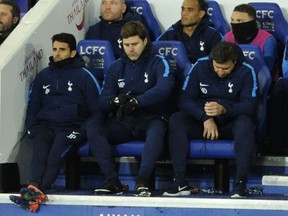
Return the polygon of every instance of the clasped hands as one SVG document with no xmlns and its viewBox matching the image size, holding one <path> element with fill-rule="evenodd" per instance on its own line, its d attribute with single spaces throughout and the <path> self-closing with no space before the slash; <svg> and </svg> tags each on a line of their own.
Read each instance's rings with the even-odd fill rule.
<svg viewBox="0 0 288 216">
<path fill-rule="evenodd" d="M 116 120 L 119 121 L 121 120 L 128 115 L 136 110 L 139 104 L 137 99 L 134 96 L 125 94 L 120 94 L 120 95 L 114 98 L 110 101 L 110 105 L 111 105 L 117 108 L 116 116 Z"/>
<path fill-rule="evenodd" d="M 210 118 L 205 121 L 204 120 L 204 125 L 203 138 L 207 139 L 214 140 L 218 139 L 219 135 L 218 129 L 213 117 L 216 116 L 227 113 L 226 112 L 226 109 L 220 104 L 216 102 L 206 102 L 204 106 L 204 110 L 207 116 L 211 116 L 211 118 Z"/>
</svg>

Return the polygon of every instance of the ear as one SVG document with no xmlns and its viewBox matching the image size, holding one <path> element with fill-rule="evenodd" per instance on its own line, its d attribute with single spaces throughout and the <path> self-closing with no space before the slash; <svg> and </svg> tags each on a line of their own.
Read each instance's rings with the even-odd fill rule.
<svg viewBox="0 0 288 216">
<path fill-rule="evenodd" d="M 200 10 L 200 15 L 201 19 L 205 16 L 206 12 L 204 10 Z"/>
<path fill-rule="evenodd" d="M 126 12 L 127 6 L 128 5 L 124 4 L 122 6 L 122 14 Z"/>
<path fill-rule="evenodd" d="M 12 23 L 13 23 L 14 26 L 17 22 L 18 24 L 19 18 L 20 17 L 13 17 Z"/>
<path fill-rule="evenodd" d="M 146 46 L 148 41 L 147 36 L 144 40 L 144 45 Z"/>
<path fill-rule="evenodd" d="M 75 50 L 71 51 L 71 56 L 70 54 L 71 58 L 74 58 L 76 56 L 77 52 L 78 51 Z"/>
</svg>

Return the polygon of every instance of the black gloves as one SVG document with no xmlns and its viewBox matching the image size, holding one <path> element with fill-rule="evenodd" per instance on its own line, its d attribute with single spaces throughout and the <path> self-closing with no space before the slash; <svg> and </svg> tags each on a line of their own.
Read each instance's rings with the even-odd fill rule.
<svg viewBox="0 0 288 216">
<path fill-rule="evenodd" d="M 139 104 L 136 98 L 131 98 L 129 101 L 119 106 L 118 110 L 116 114 L 116 120 L 119 121 L 121 120 L 128 115 L 136 110 Z"/>
<path fill-rule="evenodd" d="M 112 100 L 108 103 L 114 107 L 118 107 L 117 108 L 129 101 L 129 100 L 133 98 L 133 96 L 125 94 L 120 94 L 120 95 L 112 99 Z"/>
</svg>

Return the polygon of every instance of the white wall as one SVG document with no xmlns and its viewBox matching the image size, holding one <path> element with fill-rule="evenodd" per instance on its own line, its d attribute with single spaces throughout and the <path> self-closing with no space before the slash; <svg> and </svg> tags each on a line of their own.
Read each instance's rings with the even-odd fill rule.
<svg viewBox="0 0 288 216">
<path fill-rule="evenodd" d="M 28 166 L 31 150 L 31 145 L 27 139 L 20 140 L 24 133 L 24 120 L 27 101 L 28 89 L 36 73 L 47 66 L 48 58 L 51 54 L 51 36 L 56 33 L 63 32 L 69 32 L 74 34 L 78 40 L 82 39 L 89 25 L 93 24 L 99 20 L 99 8 L 100 0 L 40 0 L 24 17 L 18 26 L 0 47 L 0 80 L 1 84 L 0 89 L 1 98 L 0 105 L 0 114 L 1 118 L 0 129 L 0 163 L 11 162 L 17 161 L 20 168 L 21 179 L 25 179 L 25 170 Z M 148 0 L 159 21 L 162 31 L 168 28 L 180 18 L 180 12 L 182 0 Z M 224 14 L 228 22 L 233 8 L 241 2 L 230 0 L 218 0 Z M 288 1 L 280 0 L 275 0 L 280 6 L 286 18 L 287 18 Z M 85 24 L 83 28 L 79 30 L 75 26 L 81 22 L 85 11 Z M 265 2 L 265 0 L 253 0 L 256 2 Z M 242 0 L 241 3 L 247 3 L 250 1 Z"/>
<path fill-rule="evenodd" d="M 52 34 L 63 32 L 73 33 L 78 40 L 83 39 L 87 25 L 88 19 L 86 19 L 85 25 L 82 29 L 77 29 L 76 24 L 80 24 L 82 20 L 84 11 L 86 11 L 86 17 L 88 17 L 88 9 L 93 8 L 91 5 L 92 0 L 42 0 L 25 15 L 17 27 L 0 47 L 0 75 L 1 86 L 0 90 L 1 98 L 1 108 L 0 113 L 1 117 L 0 130 L 0 163 L 17 161 L 21 171 L 21 177 L 28 173 L 23 171 L 28 165 L 30 157 L 30 153 L 31 145 L 28 139 L 20 140 L 24 133 L 24 123 L 25 111 L 27 103 L 28 89 L 36 73 L 47 66 L 49 56 L 52 54 L 51 41 Z"/>
</svg>

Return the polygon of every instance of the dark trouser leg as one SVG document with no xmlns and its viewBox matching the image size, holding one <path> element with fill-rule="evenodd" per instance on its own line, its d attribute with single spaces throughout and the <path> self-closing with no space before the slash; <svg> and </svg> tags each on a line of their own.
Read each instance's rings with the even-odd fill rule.
<svg viewBox="0 0 288 216">
<path fill-rule="evenodd" d="M 87 123 L 87 130 L 86 128 L 88 142 L 93 156 L 94 156 L 97 163 L 107 179 L 111 179 L 119 176 L 115 166 L 114 157 L 112 150 L 112 144 L 121 143 L 126 141 L 131 140 L 132 135 L 126 128 L 122 126 L 120 122 L 112 122 L 110 121 L 104 124 L 98 119 L 94 119 Z M 109 136 L 109 141 L 108 139 Z"/>
<path fill-rule="evenodd" d="M 192 118 L 188 115 L 182 112 L 179 112 L 172 115 L 169 120 L 169 146 L 172 163 L 174 173 L 185 173 L 186 171 L 187 156 L 189 155 L 190 149 L 190 138 L 201 138 L 203 131 L 203 123 L 196 120 Z"/>
<path fill-rule="evenodd" d="M 156 162 L 163 150 L 165 134 L 167 129 L 167 123 L 160 119 L 154 119 L 149 123 L 148 128 L 146 134 L 146 139 L 144 147 L 142 154 L 140 170 L 138 175 L 143 177 L 147 179 L 149 179 L 150 176 L 155 166 Z"/>
<path fill-rule="evenodd" d="M 33 133 L 31 137 L 33 144 L 33 154 L 30 169 L 30 176 L 29 183 L 34 185 L 38 188 L 42 180 L 42 179 L 47 167 L 47 160 L 54 138 L 55 135 L 53 130 L 45 126 L 40 126 L 33 129 Z"/>
<path fill-rule="evenodd" d="M 243 115 L 240 115 L 235 119 L 233 129 L 234 139 L 235 145 L 234 143 L 234 148 L 236 160 L 237 169 L 236 174 L 236 179 L 246 178 L 247 175 L 249 170 L 250 164 L 256 149 L 255 136 L 255 126 L 251 118 L 247 116 Z"/>
<path fill-rule="evenodd" d="M 273 90 L 273 93 L 270 100 L 270 111 L 269 109 L 270 122 L 268 126 L 268 133 L 270 134 L 271 142 L 270 146 L 269 147 L 270 152 L 267 153 L 285 154 L 284 150 L 288 147 L 288 139 L 286 135 L 287 130 L 288 132 L 287 120 L 288 116 L 287 112 L 288 108 L 288 79 L 286 78 L 282 78 L 284 79 L 279 79 L 276 83 Z"/>
<path fill-rule="evenodd" d="M 42 184 L 40 185 L 40 189 L 44 191 L 50 188 L 51 186 L 54 182 L 57 177 L 58 173 L 64 162 L 67 155 L 70 151 L 74 145 L 81 144 L 84 140 L 82 133 L 76 130 L 68 130 L 66 131 L 55 131 L 56 135 L 52 147 L 48 156 L 46 172 L 45 173 L 42 180 Z"/>
</svg>

